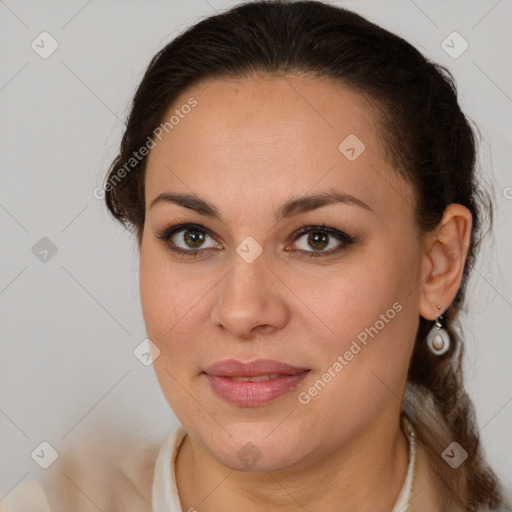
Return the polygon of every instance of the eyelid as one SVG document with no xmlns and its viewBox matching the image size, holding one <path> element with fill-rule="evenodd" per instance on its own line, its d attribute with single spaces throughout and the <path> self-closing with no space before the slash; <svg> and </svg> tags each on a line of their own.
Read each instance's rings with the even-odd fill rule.
<svg viewBox="0 0 512 512">
<path fill-rule="evenodd" d="M 203 232 L 214 240 L 219 244 L 216 239 L 210 231 L 205 227 L 201 225 L 188 222 L 184 222 L 182 223 L 174 224 L 157 233 L 156 237 L 163 240 L 165 242 L 169 242 L 171 238 L 178 233 L 185 231 L 198 231 Z M 195 250 L 194 249 L 184 250 L 178 247 L 177 248 L 178 250 L 182 250 L 186 252 L 197 252 L 205 249 L 200 248 Z"/>
<path fill-rule="evenodd" d="M 309 225 L 301 228 L 290 235 L 289 241 L 295 241 L 299 238 L 307 234 L 314 232 L 320 232 L 325 233 L 329 236 L 334 238 L 341 243 L 336 248 L 325 251 L 310 251 L 299 249 L 294 249 L 286 252 L 295 252 L 314 257 L 325 257 L 339 252 L 356 241 L 356 238 L 340 230 L 323 225 Z M 197 257 L 198 254 L 203 254 L 219 250 L 211 247 L 194 249 L 183 249 L 175 245 L 170 239 L 175 235 L 183 231 L 198 231 L 203 232 L 212 238 L 218 244 L 222 246 L 211 233 L 209 229 L 199 224 L 188 222 L 181 222 L 172 225 L 157 233 L 156 237 L 162 240 L 168 246 L 169 250 L 179 254 Z"/>
<path fill-rule="evenodd" d="M 306 234 L 314 232 L 324 232 L 337 239 L 348 244 L 354 242 L 355 238 L 342 231 L 324 224 L 320 225 L 314 225 L 306 226 L 293 233 L 290 239 L 294 240 Z"/>
</svg>

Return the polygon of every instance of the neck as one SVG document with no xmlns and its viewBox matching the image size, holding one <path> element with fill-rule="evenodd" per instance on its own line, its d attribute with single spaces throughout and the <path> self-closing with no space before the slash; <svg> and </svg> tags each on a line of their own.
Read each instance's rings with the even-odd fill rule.
<svg viewBox="0 0 512 512">
<path fill-rule="evenodd" d="M 408 441 L 398 421 L 391 424 L 383 418 L 371 424 L 347 445 L 341 446 L 327 457 L 305 468 L 298 469 L 288 468 L 276 471 L 235 471 L 221 464 L 197 442 L 187 436 L 182 445 L 176 461 L 176 478 L 183 510 L 189 510 L 233 512 L 237 511 L 258 512 L 269 509 L 277 509 L 287 512 L 302 510 L 319 510 L 343 512 L 355 511 L 390 512 L 402 487 L 407 470 L 409 454 Z"/>
</svg>

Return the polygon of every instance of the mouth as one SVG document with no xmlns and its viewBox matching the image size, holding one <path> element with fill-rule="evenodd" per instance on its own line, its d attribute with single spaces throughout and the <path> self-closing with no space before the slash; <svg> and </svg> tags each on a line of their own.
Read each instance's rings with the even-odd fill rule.
<svg viewBox="0 0 512 512">
<path fill-rule="evenodd" d="M 212 390 L 225 401 L 240 407 L 252 407 L 266 405 L 296 389 L 300 382 L 312 371 L 307 368 L 292 366 L 275 360 L 258 360 L 246 363 L 234 360 L 224 360 L 213 364 L 203 372 L 207 379 Z"/>
<path fill-rule="evenodd" d="M 225 377 L 231 379 L 232 381 L 241 382 L 257 382 L 270 380 L 278 377 L 282 374 L 276 373 L 272 374 L 269 374 L 257 376 L 251 376 L 247 377 L 241 376 L 237 376 Z"/>
</svg>

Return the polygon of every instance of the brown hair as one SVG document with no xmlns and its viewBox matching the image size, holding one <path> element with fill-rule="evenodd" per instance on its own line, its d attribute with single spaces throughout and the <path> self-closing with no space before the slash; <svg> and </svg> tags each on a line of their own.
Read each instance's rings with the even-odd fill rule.
<svg viewBox="0 0 512 512">
<path fill-rule="evenodd" d="M 125 165 L 150 140 L 177 96 L 191 86 L 210 79 L 249 77 L 255 73 L 274 74 L 303 74 L 335 80 L 365 97 L 379 114 L 379 126 L 388 157 L 399 175 L 413 185 L 416 219 L 420 234 L 437 228 L 447 205 L 457 203 L 468 207 L 473 217 L 473 228 L 462 283 L 452 304 L 444 314 L 445 326 L 452 339 L 449 352 L 435 357 L 426 347 L 425 338 L 433 323 L 421 317 L 411 362 L 402 413 L 412 420 L 419 440 L 427 448 L 430 466 L 438 473 L 445 505 L 455 502 L 464 510 L 474 511 L 484 506 L 497 510 L 505 506 L 499 481 L 484 459 L 472 402 L 464 388 L 462 366 L 463 346 L 459 318 L 466 286 L 482 236 L 482 221 L 487 207 L 492 226 L 492 201 L 479 187 L 475 168 L 476 144 L 473 130 L 459 106 L 453 77 L 447 69 L 428 60 L 409 43 L 351 11 L 319 2 L 274 0 L 241 4 L 223 13 L 203 19 L 173 40 L 153 57 L 136 92 L 118 155 L 110 167 L 105 188 L 107 207 L 116 219 L 135 232 L 140 247 L 145 217 L 144 181 L 146 157 L 134 159 L 130 170 Z M 441 457 L 441 453 L 455 439 L 468 453 L 468 459 L 454 471 Z M 119 180 L 121 165 L 125 171 Z"/>
</svg>

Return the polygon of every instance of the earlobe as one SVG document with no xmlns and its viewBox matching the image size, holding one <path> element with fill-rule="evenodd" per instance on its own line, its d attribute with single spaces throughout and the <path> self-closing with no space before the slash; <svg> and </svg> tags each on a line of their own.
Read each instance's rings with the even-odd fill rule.
<svg viewBox="0 0 512 512">
<path fill-rule="evenodd" d="M 439 226 L 430 235 L 427 239 L 424 268 L 427 274 L 423 282 L 419 305 L 419 314 L 426 319 L 435 320 L 439 313 L 436 306 L 440 304 L 445 311 L 453 301 L 461 284 L 467 255 L 471 238 L 472 218 L 471 212 L 464 206 L 453 203 L 446 208 Z"/>
</svg>

